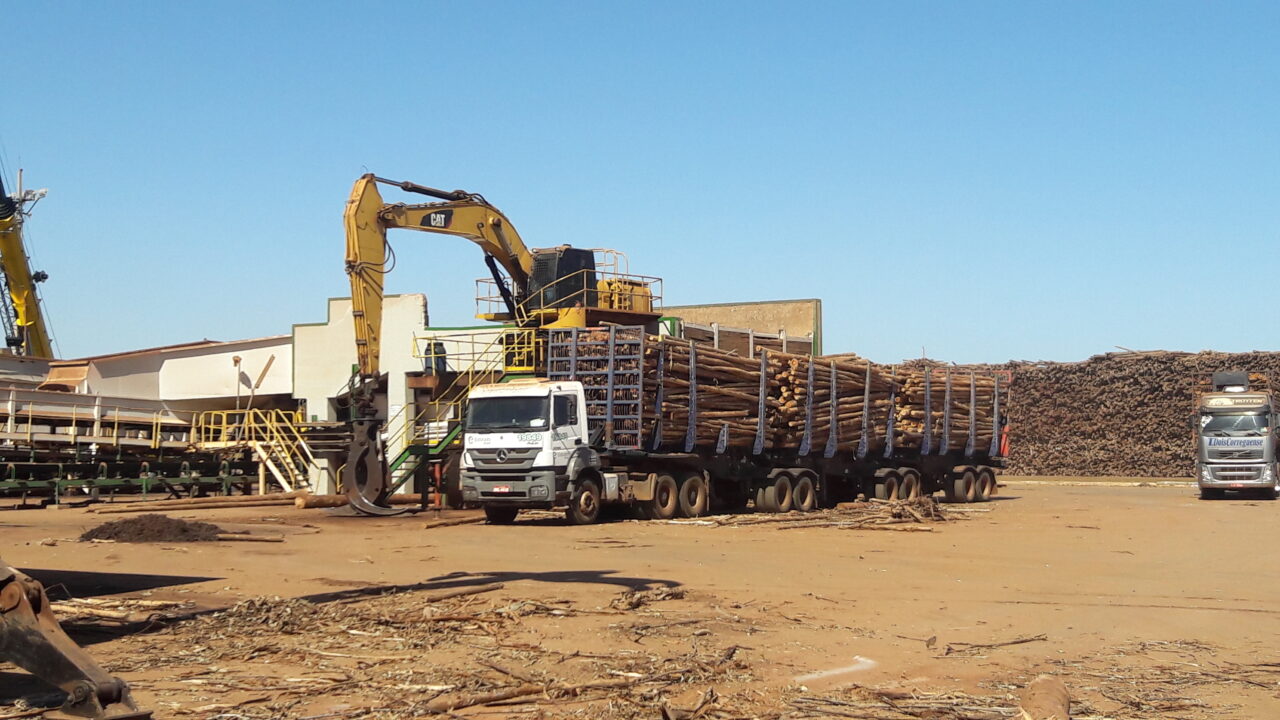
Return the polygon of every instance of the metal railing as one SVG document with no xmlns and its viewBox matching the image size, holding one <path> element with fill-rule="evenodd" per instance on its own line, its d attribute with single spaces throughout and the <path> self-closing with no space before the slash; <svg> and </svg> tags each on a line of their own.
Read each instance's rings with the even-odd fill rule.
<svg viewBox="0 0 1280 720">
<path fill-rule="evenodd" d="M 240 447 L 253 449 L 282 486 L 290 490 L 309 484 L 308 472 L 317 466 L 316 458 L 298 426 L 306 419 L 300 411 L 246 409 L 204 411 L 197 416 L 192 435 L 195 446 L 205 449 Z"/>
<path fill-rule="evenodd" d="M 409 418 L 395 418 L 400 421 L 388 438 L 388 448 L 401 451 L 410 444 L 436 445 L 446 440 L 459 426 L 463 418 L 464 405 L 471 389 L 476 385 L 500 380 L 504 375 L 530 373 L 542 365 L 546 345 L 532 329 L 508 328 L 471 334 L 437 334 L 414 337 L 413 356 L 423 360 L 427 375 L 437 375 L 437 384 L 432 389 L 432 398 Z M 406 414 L 411 406 L 406 406 L 399 411 Z"/>
<path fill-rule="evenodd" d="M 11 388 L 5 401 L 0 403 L 0 430 L 12 440 L 20 439 L 27 444 L 35 443 L 39 435 L 52 436 L 70 443 L 89 441 L 105 444 L 119 444 L 121 440 L 145 440 L 153 450 L 168 442 L 185 443 L 189 441 L 192 414 L 115 404 L 99 396 L 71 396 L 53 391 L 21 390 Z M 67 400 L 68 397 L 91 399 L 87 403 L 83 399 Z"/>
<path fill-rule="evenodd" d="M 524 326 L 534 314 L 578 307 L 645 313 L 659 312 L 662 305 L 662 278 L 633 274 L 627 271 L 626 255 L 610 250 L 595 250 L 597 256 L 595 269 L 577 271 L 539 288 L 516 305 L 516 317 L 511 319 Z M 479 318 L 509 315 L 503 290 L 511 290 L 505 281 L 502 288 L 494 278 L 482 278 L 476 280 L 476 313 Z"/>
</svg>

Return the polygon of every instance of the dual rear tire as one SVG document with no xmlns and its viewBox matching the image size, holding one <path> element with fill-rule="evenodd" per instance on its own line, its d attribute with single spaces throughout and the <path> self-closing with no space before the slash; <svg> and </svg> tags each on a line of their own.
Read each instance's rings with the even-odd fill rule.
<svg viewBox="0 0 1280 720">
<path fill-rule="evenodd" d="M 810 512 L 817 509 L 818 504 L 817 489 L 814 477 L 806 472 L 793 474 L 792 472 L 776 472 L 771 478 L 771 483 L 757 487 L 755 498 L 755 507 L 758 512 L 767 512 L 784 513 L 793 510 L 804 512 Z"/>
</svg>

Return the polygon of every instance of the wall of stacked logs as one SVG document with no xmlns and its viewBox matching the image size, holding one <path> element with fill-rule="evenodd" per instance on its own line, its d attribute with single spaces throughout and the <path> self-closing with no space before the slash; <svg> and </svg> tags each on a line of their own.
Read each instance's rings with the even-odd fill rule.
<svg viewBox="0 0 1280 720">
<path fill-rule="evenodd" d="M 1236 354 L 1215 353 L 1134 352 L 1099 355 L 1079 363 L 1009 363 L 1014 378 L 1009 411 L 1011 452 L 1009 470 L 1010 474 L 1062 476 L 1191 477 L 1194 471 L 1195 445 L 1190 420 L 1194 414 L 1195 396 L 1214 371 L 1245 371 L 1280 379 L 1280 352 L 1256 352 Z"/>
</svg>

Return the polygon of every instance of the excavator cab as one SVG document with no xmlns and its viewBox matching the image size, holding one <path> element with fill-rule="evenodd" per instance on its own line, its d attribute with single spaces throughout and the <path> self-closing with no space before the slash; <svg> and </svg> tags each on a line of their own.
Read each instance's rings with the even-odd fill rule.
<svg viewBox="0 0 1280 720">
<path fill-rule="evenodd" d="M 529 295 L 524 306 L 531 311 L 579 306 L 588 307 L 598 307 L 598 299 L 595 254 L 593 250 L 571 247 L 566 245 L 550 249 L 534 249 L 533 269 L 529 283 Z"/>
</svg>

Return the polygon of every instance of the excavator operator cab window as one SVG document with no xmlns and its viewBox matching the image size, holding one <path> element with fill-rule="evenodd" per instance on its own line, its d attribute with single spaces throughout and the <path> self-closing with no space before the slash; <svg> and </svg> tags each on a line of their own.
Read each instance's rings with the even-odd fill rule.
<svg viewBox="0 0 1280 720">
<path fill-rule="evenodd" d="M 535 251 L 533 267 L 529 285 L 529 309 L 569 308 L 579 305 L 590 307 L 598 307 L 594 251 L 564 246 L 559 248 Z"/>
</svg>

